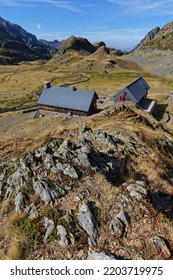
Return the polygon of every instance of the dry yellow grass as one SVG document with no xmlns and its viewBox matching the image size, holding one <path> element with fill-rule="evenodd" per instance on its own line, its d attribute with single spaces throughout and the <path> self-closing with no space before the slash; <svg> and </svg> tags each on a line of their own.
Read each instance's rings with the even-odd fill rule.
<svg viewBox="0 0 173 280">
<path fill-rule="evenodd" d="M 33 119 L 33 113 L 28 115 L 21 112 L 12 113 L 2 114 L 0 121 L 0 133 L 1 137 L 0 144 L 0 158 L 8 157 L 10 153 L 15 157 L 20 155 L 20 154 L 29 150 L 34 149 L 44 144 L 52 139 L 56 138 L 60 139 L 62 134 L 68 129 L 68 120 L 67 123 L 65 117 L 57 116 L 48 116 L 44 118 Z"/>
<path fill-rule="evenodd" d="M 114 201 L 117 194 L 119 193 L 119 189 L 115 187 L 113 187 L 111 183 L 106 179 L 104 175 L 97 173 L 94 176 L 93 181 L 93 185 L 92 185 L 94 192 L 101 195 L 101 199 L 96 200 L 97 206 L 102 209 L 108 208 L 111 206 Z"/>
<path fill-rule="evenodd" d="M 6 243 L 6 247 L 3 251 L 1 248 L 0 255 L 0 259 L 3 260 L 17 260 L 22 259 L 23 255 L 23 250 L 27 243 L 26 237 L 24 235 L 20 234 L 18 230 L 17 229 L 17 223 L 21 220 L 22 216 L 13 212 L 8 213 L 8 214 L 6 217 L 6 222 L 4 223 L 3 224 L 1 220 L 1 239 Z M 3 204 L 3 210 L 1 207 L 1 211 L 5 213 L 5 212 L 8 210 L 4 208 L 9 208 L 9 205 L 6 205 L 6 203 Z"/>
<path fill-rule="evenodd" d="M 96 90 L 98 94 L 107 94 L 112 95 L 114 94 L 140 76 L 143 76 L 151 86 L 150 94 L 165 94 L 173 90 L 173 81 L 172 79 L 157 77 L 149 74 L 133 63 L 120 58 L 112 57 L 118 62 L 115 66 L 107 68 L 107 64 L 111 58 L 111 55 L 106 54 L 102 57 L 99 53 L 88 56 L 82 56 L 75 52 L 71 52 L 62 57 L 46 63 L 39 61 L 10 66 L 0 66 L 0 81 L 1 85 L 0 100 L 1 108 L 8 107 L 14 107 L 23 103 L 28 104 L 34 104 L 38 98 L 37 94 L 42 89 L 42 85 L 45 80 L 50 80 L 55 85 L 59 86 L 65 83 L 72 83 L 79 88 Z M 107 74 L 104 73 L 106 69 Z"/>
<path fill-rule="evenodd" d="M 24 241 L 22 241 L 22 237 L 20 235 L 20 237 L 16 235 L 10 240 L 9 247 L 9 251 L 7 253 L 6 258 L 9 260 L 21 260 L 23 256 L 23 248 L 22 248 L 24 245 Z"/>
</svg>

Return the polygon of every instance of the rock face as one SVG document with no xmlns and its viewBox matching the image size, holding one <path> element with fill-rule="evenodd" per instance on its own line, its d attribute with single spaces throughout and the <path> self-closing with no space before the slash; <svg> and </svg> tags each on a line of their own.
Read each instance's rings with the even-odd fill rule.
<svg viewBox="0 0 173 280">
<path fill-rule="evenodd" d="M 98 226 L 96 221 L 88 205 L 88 203 L 83 203 L 79 208 L 78 219 L 79 225 L 87 232 L 89 239 L 89 245 L 92 246 L 96 246 L 98 241 Z"/>
<path fill-rule="evenodd" d="M 45 203 L 53 202 L 65 194 L 65 191 L 60 188 L 49 181 L 48 183 L 46 180 L 37 180 L 33 185 L 33 187 L 35 191 Z"/>
<path fill-rule="evenodd" d="M 67 231 L 65 227 L 61 225 L 58 225 L 57 228 L 57 234 L 59 238 L 58 242 L 60 245 L 65 247 L 66 246 L 69 244 L 67 236 Z"/>
<path fill-rule="evenodd" d="M 123 237 L 124 232 L 125 230 L 125 226 L 121 221 L 120 219 L 116 218 L 111 222 L 110 228 L 111 232 L 116 238 L 120 238 Z"/>
<path fill-rule="evenodd" d="M 148 33 L 140 42 L 132 51 L 133 51 L 141 47 L 146 43 L 154 39 L 160 30 L 160 27 L 157 27 L 153 29 L 149 32 Z"/>
<path fill-rule="evenodd" d="M 46 217 L 45 217 L 44 221 L 45 233 L 44 237 L 44 241 L 45 243 L 48 237 L 49 236 L 50 236 L 54 229 L 55 225 L 53 220 L 49 219 Z"/>
<path fill-rule="evenodd" d="M 66 52 L 71 49 L 78 51 L 85 51 L 91 54 L 95 52 L 97 48 L 93 45 L 85 38 L 79 37 L 71 36 L 66 40 L 65 41 L 60 48 L 60 53 L 64 54 Z"/>
<path fill-rule="evenodd" d="M 161 237 L 156 235 L 156 236 L 153 237 L 153 242 L 155 246 L 158 251 L 158 252 L 162 254 L 164 258 L 169 258 L 171 255 L 171 253 L 167 246 L 165 242 Z"/>
<path fill-rule="evenodd" d="M 112 254 L 104 252 L 100 252 L 100 253 L 93 251 L 91 251 L 88 256 L 88 260 L 115 260 L 118 258 L 115 258 Z"/>
<path fill-rule="evenodd" d="M 21 27 L 15 24 L 11 23 L 0 17 L 0 49 L 1 47 L 0 56 L 1 54 L 0 64 L 13 63 L 14 63 L 26 60 L 26 61 L 30 60 L 43 59 L 48 59 L 51 57 L 47 48 L 47 47 L 40 43 L 35 36 L 31 34 L 26 31 Z"/>
<path fill-rule="evenodd" d="M 140 43 L 126 58 L 131 61 L 144 65 L 150 65 L 152 73 L 159 76 L 163 76 L 172 75 L 173 73 L 172 65 L 173 61 L 172 56 L 173 58 L 173 48 L 172 44 L 173 30 L 173 22 L 170 22 L 164 26 L 160 30 L 158 27 L 150 32 L 148 34 Z"/>
</svg>

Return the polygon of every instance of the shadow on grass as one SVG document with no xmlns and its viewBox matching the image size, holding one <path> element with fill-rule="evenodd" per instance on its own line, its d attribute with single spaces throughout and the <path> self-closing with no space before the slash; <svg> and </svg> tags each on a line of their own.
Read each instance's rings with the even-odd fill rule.
<svg viewBox="0 0 173 280">
<path fill-rule="evenodd" d="M 161 121 L 165 113 L 168 106 L 168 104 L 157 104 L 153 114 L 153 116 L 157 121 Z"/>
<path fill-rule="evenodd" d="M 173 195 L 169 195 L 162 192 L 156 192 L 156 193 L 149 191 L 148 196 L 151 203 L 156 210 L 164 214 L 169 220 L 173 221 Z"/>
</svg>

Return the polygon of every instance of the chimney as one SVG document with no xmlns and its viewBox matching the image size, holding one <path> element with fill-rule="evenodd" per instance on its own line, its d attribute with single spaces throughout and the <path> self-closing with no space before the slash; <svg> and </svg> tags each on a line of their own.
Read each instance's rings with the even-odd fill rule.
<svg viewBox="0 0 173 280">
<path fill-rule="evenodd" d="M 44 88 L 47 89 L 45 88 L 50 88 L 51 86 L 51 82 L 47 81 L 46 80 L 43 84 Z"/>
</svg>

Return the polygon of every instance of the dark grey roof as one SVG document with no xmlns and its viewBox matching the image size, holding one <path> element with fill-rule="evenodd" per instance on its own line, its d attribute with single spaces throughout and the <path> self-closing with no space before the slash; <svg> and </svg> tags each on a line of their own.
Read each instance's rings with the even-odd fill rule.
<svg viewBox="0 0 173 280">
<path fill-rule="evenodd" d="M 126 87 L 130 92 L 136 100 L 138 103 L 142 98 L 142 97 L 146 95 L 146 94 L 150 88 L 150 87 L 142 77 L 139 78 L 130 84 Z"/>
<path fill-rule="evenodd" d="M 36 105 L 40 105 L 49 106 L 63 108 L 74 110 L 80 110 L 78 111 L 88 112 L 93 98 L 96 93 L 92 90 L 83 90 L 77 89 L 73 90 L 73 88 L 69 88 L 52 86 L 49 88 L 44 89 Z"/>
<path fill-rule="evenodd" d="M 150 88 L 150 87 L 142 77 L 141 77 L 134 81 L 119 92 L 113 96 L 115 100 L 120 94 L 127 92 L 128 94 L 128 96 L 127 97 L 134 102 L 138 103 L 147 93 Z"/>
</svg>

